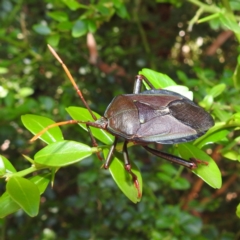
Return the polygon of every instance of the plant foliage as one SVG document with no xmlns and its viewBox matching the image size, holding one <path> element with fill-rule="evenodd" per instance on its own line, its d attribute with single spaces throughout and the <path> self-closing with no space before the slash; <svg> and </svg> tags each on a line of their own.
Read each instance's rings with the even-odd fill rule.
<svg viewBox="0 0 240 240">
<path fill-rule="evenodd" d="M 240 105 L 239 93 L 240 83 L 240 61 L 239 53 L 240 31 L 239 23 L 240 5 L 237 1 L 206 1 L 192 0 L 182 1 L 166 0 L 133 2 L 120 0 L 83 1 L 71 0 L 22 1 L 4 0 L 0 3 L 0 104 L 1 108 L 0 127 L 0 175 L 2 179 L 0 186 L 0 226 L 2 239 L 92 239 L 139 239 L 139 237 L 149 239 L 238 239 L 240 235 L 238 226 L 239 220 L 239 165 L 240 158 L 239 147 Z M 107 172 L 101 168 L 102 163 L 95 156 L 100 153 L 105 158 L 113 141 L 112 135 L 100 129 L 91 128 L 93 136 L 98 140 L 98 147 L 92 145 L 85 125 L 79 124 L 50 128 L 33 143 L 29 143 L 29 139 L 43 129 L 57 122 L 70 120 L 93 121 L 91 116 L 86 109 L 79 106 L 75 91 L 68 79 L 64 77 L 61 67 L 47 49 L 47 44 L 52 45 L 64 60 L 89 104 L 99 118 L 104 112 L 113 97 L 119 94 L 132 92 L 134 74 L 143 73 L 156 88 L 166 88 L 180 93 L 196 102 L 214 117 L 215 125 L 203 136 L 193 142 L 171 146 L 154 146 L 162 150 L 188 159 L 192 157 L 208 162 L 208 166 L 202 165 L 192 172 L 183 169 L 148 154 L 139 146 L 128 146 L 133 172 L 137 175 L 143 195 L 141 199 L 137 198 L 137 191 L 129 174 L 125 171 L 121 151 L 122 143 L 118 143 L 117 150 Z M 29 221 L 29 216 L 34 218 Z"/>
</svg>

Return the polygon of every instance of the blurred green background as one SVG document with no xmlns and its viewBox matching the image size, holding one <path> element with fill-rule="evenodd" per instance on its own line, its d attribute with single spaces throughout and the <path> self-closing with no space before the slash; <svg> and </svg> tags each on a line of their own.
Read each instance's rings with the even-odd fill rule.
<svg viewBox="0 0 240 240">
<path fill-rule="evenodd" d="M 60 65 L 56 61 L 47 48 L 48 42 L 55 48 L 69 69 L 92 109 L 102 115 L 113 97 L 119 94 L 132 92 L 135 75 L 144 67 L 168 74 L 179 84 L 188 86 L 194 93 L 194 102 L 200 102 L 212 87 L 220 83 L 226 84 L 227 88 L 221 97 L 214 99 L 215 108 L 214 115 L 217 122 L 240 110 L 237 64 L 239 49 L 238 35 L 229 30 L 217 17 L 206 23 L 195 24 L 201 10 L 204 17 L 215 13 L 216 9 L 231 8 L 238 21 L 240 20 L 240 3 L 236 1 L 198 1 L 194 0 L 178 1 L 150 1 L 144 0 L 124 1 L 118 0 L 106 1 L 47 0 L 43 1 L 29 0 L 1 0 L 0 8 L 0 153 L 8 158 L 19 171 L 29 166 L 21 154 L 32 156 L 45 145 L 38 141 L 31 144 L 27 141 L 33 136 L 21 124 L 21 115 L 31 113 L 49 117 L 57 121 L 70 119 L 64 108 L 71 106 L 83 106 Z M 222 172 L 223 178 L 223 187 L 219 190 L 212 189 L 189 171 L 152 156 L 139 147 L 130 148 L 130 157 L 141 169 L 144 181 L 142 201 L 136 205 L 132 203 L 122 194 L 113 181 L 108 171 L 101 169 L 102 163 L 94 156 L 75 165 L 60 169 L 56 176 L 54 187 L 49 187 L 42 197 L 39 215 L 31 219 L 21 210 L 0 221 L 0 239 L 59 239 L 73 240 L 78 239 L 172 239 L 193 239 L 197 240 L 214 239 L 240 239 L 240 222 L 236 215 L 236 209 L 239 202 L 239 165 L 237 161 L 228 161 L 221 150 L 230 146 L 239 155 L 239 130 L 237 129 L 206 150 L 216 161 Z M 91 144 L 89 136 L 77 126 L 67 126 L 63 128 L 65 138 Z M 1 193 L 5 190 L 4 178 L 0 183 Z M 231 79 L 235 71 L 235 82 Z"/>
</svg>

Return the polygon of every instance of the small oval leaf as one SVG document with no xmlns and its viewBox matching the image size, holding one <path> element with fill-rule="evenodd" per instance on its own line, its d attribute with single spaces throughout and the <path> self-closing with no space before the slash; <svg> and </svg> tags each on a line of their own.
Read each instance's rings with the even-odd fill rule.
<svg viewBox="0 0 240 240">
<path fill-rule="evenodd" d="M 0 156 L 0 176 L 3 176 L 6 172 L 5 165 L 3 161 L 2 156 Z"/>
<path fill-rule="evenodd" d="M 172 91 L 180 94 L 184 96 L 192 101 L 193 99 L 193 92 L 191 91 L 189 91 L 188 87 L 187 87 L 180 85 L 175 86 L 177 85 L 173 86 L 171 86 L 164 88 L 164 89 Z"/>
<path fill-rule="evenodd" d="M 29 180 L 24 178 L 15 176 L 16 177 L 11 177 L 7 183 L 6 187 L 7 191 L 12 199 L 30 216 L 33 217 L 37 215 L 38 213 L 40 201 L 40 193 L 38 187 L 33 183 Z"/>
<path fill-rule="evenodd" d="M 49 12 L 46 14 L 55 20 L 61 22 L 67 21 L 68 20 L 68 16 L 65 12 L 61 11 L 51 11 L 53 12 Z"/>
<path fill-rule="evenodd" d="M 89 113 L 87 109 L 80 107 L 68 107 L 66 110 L 69 114 L 74 120 L 85 121 L 93 121 L 91 114 Z M 107 132 L 101 129 L 91 127 L 91 131 L 94 137 L 102 142 L 106 144 L 112 144 L 113 142 L 113 136 Z M 84 124 L 79 124 L 83 129 L 87 131 L 86 125 Z M 100 115 L 94 112 L 98 120 L 101 116 Z"/>
<path fill-rule="evenodd" d="M 236 214 L 238 217 L 239 219 L 240 217 L 240 203 L 239 203 L 236 210 Z"/>
<path fill-rule="evenodd" d="M 125 195 L 127 197 L 134 203 L 140 202 L 141 198 L 138 198 L 138 192 L 133 182 L 132 176 L 125 170 L 124 163 L 122 155 L 116 154 L 115 155 L 109 167 L 109 170 L 114 180 L 118 186 Z M 132 171 L 137 177 L 139 184 L 141 194 L 142 192 L 142 177 L 140 172 L 137 166 L 131 161 L 131 167 Z M 106 156 L 107 152 L 108 151 L 104 151 L 104 155 Z"/>
<path fill-rule="evenodd" d="M 190 184 L 188 180 L 184 178 L 179 177 L 176 181 L 172 181 L 171 184 L 171 188 L 181 190 L 185 190 L 190 188 Z"/>
<path fill-rule="evenodd" d="M 64 0 L 60 1 L 67 5 L 67 7 L 73 11 L 74 11 L 80 8 L 88 9 L 88 6 L 86 5 L 81 4 L 76 0 Z"/>
<path fill-rule="evenodd" d="M 201 178 L 208 184 L 212 187 L 215 188 L 219 189 L 221 187 L 222 183 L 221 173 L 217 165 L 213 159 L 203 151 L 200 149 L 189 143 L 185 143 L 183 144 L 179 144 L 179 147 L 178 145 L 180 155 L 185 159 L 195 158 L 203 161 L 208 162 L 208 165 L 202 164 L 198 164 L 198 168 L 192 171 Z"/>
<path fill-rule="evenodd" d="M 224 140 L 229 133 L 231 131 L 224 129 L 222 130 L 221 130 L 214 132 L 211 134 L 207 134 L 201 137 L 201 139 L 197 140 L 196 144 L 194 141 L 194 145 L 201 149 L 204 146 L 210 144 L 215 143 L 219 141 Z"/>
<path fill-rule="evenodd" d="M 69 31 L 72 29 L 73 25 L 73 23 L 69 21 L 65 21 L 67 22 L 61 22 L 57 25 L 57 29 L 60 31 L 64 32 Z"/>
<path fill-rule="evenodd" d="M 45 166 L 54 167 L 61 167 L 76 163 L 88 157 L 94 152 L 94 148 L 92 148 L 84 144 L 73 141 L 62 141 L 50 144 L 35 154 L 34 159 L 37 164 L 40 164 Z"/>
<path fill-rule="evenodd" d="M 231 150 L 224 150 L 226 151 L 222 151 L 222 155 L 226 158 L 230 160 L 237 161 L 238 159 L 239 153 L 237 151 Z"/>
<path fill-rule="evenodd" d="M 19 210 L 20 208 L 20 206 L 12 199 L 8 193 L 9 192 L 5 192 L 0 198 L 0 218 L 3 218 Z"/>
<path fill-rule="evenodd" d="M 58 34 L 54 34 L 50 35 L 47 39 L 47 43 L 52 46 L 55 47 L 57 47 L 59 43 L 60 39 L 60 35 Z"/>
<path fill-rule="evenodd" d="M 223 15 L 223 13 L 220 14 L 220 18 L 221 22 L 225 27 L 234 32 L 237 34 L 239 34 L 240 32 L 240 27 L 235 19 L 231 17 L 231 15 L 226 12 L 225 11 Z"/>
<path fill-rule="evenodd" d="M 33 30 L 39 34 L 44 35 L 49 35 L 51 33 L 51 29 L 46 25 L 40 24 L 36 24 L 33 26 Z"/>
<path fill-rule="evenodd" d="M 2 174 L 9 173 L 13 173 L 17 172 L 16 170 L 8 159 L 1 155 L 0 156 L 0 173 Z"/>
<path fill-rule="evenodd" d="M 168 75 L 157 72 L 150 69 L 144 68 L 139 73 L 139 74 L 143 74 L 154 86 L 156 89 L 170 87 L 168 86 L 173 86 L 177 85 Z"/>
<path fill-rule="evenodd" d="M 28 179 L 32 182 L 38 187 L 40 194 L 42 194 L 46 189 L 51 179 L 51 173 L 49 172 L 45 173 L 41 173 L 30 178 Z"/>
<path fill-rule="evenodd" d="M 210 95 L 214 96 L 212 97 L 215 98 L 221 94 L 223 94 L 221 93 L 225 90 L 226 86 L 226 85 L 222 83 L 223 84 L 219 84 L 211 88 L 211 89 L 209 93 L 209 95 Z"/>
<path fill-rule="evenodd" d="M 5 192 L 0 198 L 0 218 L 3 218 L 17 211 L 21 208 L 10 196 L 8 192 Z M 45 190 L 50 181 L 51 177 L 51 173 L 41 173 L 39 174 L 34 176 L 29 179 L 32 182 L 37 186 L 40 192 L 41 195 Z"/>
<path fill-rule="evenodd" d="M 81 20 L 77 20 L 73 26 L 72 31 L 72 36 L 75 38 L 80 37 L 86 34 L 88 30 L 88 27 L 85 21 Z"/>
<path fill-rule="evenodd" d="M 54 121 L 48 118 L 36 115 L 30 114 L 25 114 L 27 115 L 22 115 L 21 118 L 23 124 L 30 132 L 34 134 L 34 135 L 38 133 L 42 130 L 50 125 L 55 123 Z M 39 137 L 41 140 L 48 144 L 59 141 L 63 140 L 63 136 L 61 131 L 59 127 L 55 127 L 48 129 L 46 132 Z"/>
</svg>

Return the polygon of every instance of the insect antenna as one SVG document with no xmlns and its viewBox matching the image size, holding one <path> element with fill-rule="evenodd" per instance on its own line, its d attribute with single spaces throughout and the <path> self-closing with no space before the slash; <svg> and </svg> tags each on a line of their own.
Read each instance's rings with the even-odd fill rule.
<svg viewBox="0 0 240 240">
<path fill-rule="evenodd" d="M 81 91 L 78 87 L 75 81 L 67 67 L 59 56 L 53 48 L 48 44 L 49 45 L 47 45 L 50 51 L 53 55 L 58 61 L 62 66 L 62 68 L 63 68 L 65 72 L 75 89 L 78 95 L 82 101 L 86 108 L 87 108 L 95 122 L 97 119 L 97 118 L 94 114 L 85 100 Z"/>
<path fill-rule="evenodd" d="M 96 141 L 92 135 L 92 134 L 89 127 L 91 126 L 96 128 L 105 129 L 105 126 L 95 122 L 84 121 L 74 120 L 66 120 L 68 121 L 57 122 L 50 125 L 46 127 L 36 134 L 30 139 L 30 142 L 32 142 L 34 141 L 50 129 L 55 127 L 60 126 L 71 124 L 86 124 L 87 127 L 89 132 L 90 132 L 90 136 L 94 147 L 96 147 L 97 146 Z"/>
</svg>

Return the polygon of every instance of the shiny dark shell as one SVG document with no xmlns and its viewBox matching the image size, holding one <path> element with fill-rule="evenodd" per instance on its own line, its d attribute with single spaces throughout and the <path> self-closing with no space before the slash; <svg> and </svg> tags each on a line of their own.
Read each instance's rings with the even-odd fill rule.
<svg viewBox="0 0 240 240">
<path fill-rule="evenodd" d="M 109 105 L 104 114 L 104 117 L 107 122 L 107 130 L 117 136 L 123 137 L 128 140 L 141 143 L 146 142 L 146 143 L 155 142 L 165 144 L 180 143 L 194 140 L 204 134 L 208 129 L 214 125 L 214 121 L 209 113 L 199 106 L 185 97 L 175 92 L 164 90 L 149 90 L 138 94 L 126 94 L 115 97 Z"/>
</svg>

